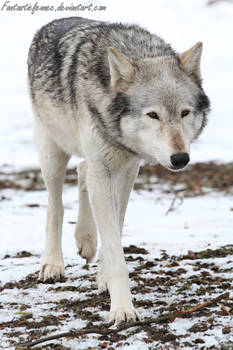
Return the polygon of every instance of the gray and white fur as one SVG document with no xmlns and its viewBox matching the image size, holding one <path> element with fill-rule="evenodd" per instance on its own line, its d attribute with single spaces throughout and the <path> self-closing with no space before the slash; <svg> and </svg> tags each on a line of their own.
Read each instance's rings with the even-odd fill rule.
<svg viewBox="0 0 233 350">
<path fill-rule="evenodd" d="M 28 76 L 29 88 L 35 119 L 35 132 L 42 173 L 48 192 L 48 205 L 45 249 L 40 271 L 40 278 L 46 280 L 51 278 L 58 279 L 64 275 L 64 263 L 61 244 L 63 213 L 62 190 L 66 167 L 71 155 L 77 155 L 85 160 L 78 166 L 79 200 L 79 212 L 75 235 L 79 254 L 88 261 L 92 260 L 96 252 L 98 230 L 101 240 L 98 271 L 98 285 L 100 293 L 108 288 L 111 298 L 111 305 L 108 319 L 116 324 L 122 321 L 134 320 L 139 316 L 132 303 L 127 269 L 121 243 L 122 230 L 128 199 L 138 171 L 141 158 L 154 163 L 158 162 L 170 170 L 177 171 L 184 168 L 188 164 L 190 156 L 190 143 L 200 134 L 206 123 L 206 119 L 210 104 L 201 84 L 200 65 L 202 46 L 200 42 L 181 54 L 177 53 L 159 37 L 136 25 L 128 25 L 95 21 L 77 17 L 56 20 L 44 26 L 36 33 L 30 48 L 28 60 Z"/>
</svg>

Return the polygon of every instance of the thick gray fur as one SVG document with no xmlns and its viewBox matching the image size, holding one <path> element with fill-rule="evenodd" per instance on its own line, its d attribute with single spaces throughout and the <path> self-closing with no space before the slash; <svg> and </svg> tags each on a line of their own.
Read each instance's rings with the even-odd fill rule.
<svg viewBox="0 0 233 350">
<path fill-rule="evenodd" d="M 189 163 L 190 144 L 201 132 L 205 125 L 210 103 L 202 87 L 200 64 L 203 43 L 198 43 L 190 49 L 179 54 L 159 37 L 136 25 L 95 21 L 78 17 L 54 20 L 40 29 L 36 34 L 30 47 L 28 59 L 28 84 L 35 120 L 35 133 L 42 173 L 48 192 L 48 205 L 45 249 L 40 271 L 40 278 L 46 280 L 51 278 L 58 279 L 64 274 L 64 263 L 61 244 L 63 212 L 62 189 L 66 167 L 70 157 L 74 154 L 85 159 L 78 167 L 79 199 L 79 212 L 75 235 L 78 251 L 80 255 L 90 261 L 94 258 L 97 246 L 97 231 L 99 232 L 102 244 L 99 257 L 98 274 L 98 287 L 100 292 L 108 289 L 111 297 L 109 320 L 117 323 L 138 318 L 139 316 L 132 303 L 127 270 L 121 243 L 121 236 L 125 214 L 130 193 L 139 169 L 141 159 L 159 163 L 171 170 L 176 171 L 183 169 Z"/>
</svg>

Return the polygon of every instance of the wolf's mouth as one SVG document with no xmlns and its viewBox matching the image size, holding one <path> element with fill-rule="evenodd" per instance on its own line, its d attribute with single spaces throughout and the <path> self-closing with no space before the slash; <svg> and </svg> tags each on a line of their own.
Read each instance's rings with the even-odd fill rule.
<svg viewBox="0 0 233 350">
<path fill-rule="evenodd" d="M 175 166 L 168 167 L 168 170 L 175 172 L 177 172 L 183 170 L 188 166 L 186 164 L 185 166 L 179 167 L 173 167 Z"/>
</svg>

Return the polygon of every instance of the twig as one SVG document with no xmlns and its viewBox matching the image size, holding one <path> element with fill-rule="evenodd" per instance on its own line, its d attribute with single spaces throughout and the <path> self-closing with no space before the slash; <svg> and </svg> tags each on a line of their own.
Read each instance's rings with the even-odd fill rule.
<svg viewBox="0 0 233 350">
<path fill-rule="evenodd" d="M 227 311 L 227 309 L 223 304 L 221 307 L 221 310 L 225 312 L 225 314 L 230 315 L 228 316 L 232 316 L 232 315 L 228 309 Z"/>
<path fill-rule="evenodd" d="M 167 313 L 160 315 L 156 318 L 147 319 L 143 321 L 138 321 L 126 323 L 123 324 L 114 329 L 114 328 L 109 329 L 113 324 L 103 324 L 97 327 L 78 329 L 80 330 L 70 330 L 70 331 L 53 335 L 28 343 L 19 344 L 19 348 L 30 347 L 43 343 L 47 341 L 53 340 L 66 337 L 74 337 L 76 338 L 82 335 L 93 333 L 104 335 L 112 335 L 129 328 L 148 325 L 153 324 L 159 324 L 174 321 L 177 317 L 181 318 L 185 316 L 185 315 L 206 307 L 217 303 L 223 299 L 229 299 L 229 292 L 222 294 L 215 298 L 211 300 L 187 310 L 172 312 Z"/>
<path fill-rule="evenodd" d="M 166 216 L 171 212 L 177 209 L 183 202 L 183 196 L 182 198 L 179 194 L 178 196 L 177 190 L 176 192 L 172 187 L 171 189 L 172 193 L 173 191 L 174 197 L 166 213 L 165 212 L 165 216 Z M 180 201 L 176 206 L 175 208 L 175 204 L 178 198 L 179 202 Z"/>
<path fill-rule="evenodd" d="M 209 300 L 203 303 L 189 309 L 181 311 L 181 315 L 183 315 L 183 316 L 204 308 L 211 305 L 215 304 L 223 299 L 227 300 L 229 297 L 229 293 L 227 292 L 211 300 Z"/>
</svg>

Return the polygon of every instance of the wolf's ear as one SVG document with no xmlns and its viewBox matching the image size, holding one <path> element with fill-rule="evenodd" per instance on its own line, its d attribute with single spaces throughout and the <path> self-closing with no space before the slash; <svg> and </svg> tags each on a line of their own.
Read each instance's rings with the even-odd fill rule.
<svg viewBox="0 0 233 350">
<path fill-rule="evenodd" d="M 108 50 L 108 56 L 110 72 L 111 80 L 111 84 L 112 88 L 117 89 L 126 89 L 129 83 L 134 75 L 135 71 L 135 68 L 128 58 L 121 54 L 115 49 L 111 47 Z"/>
<path fill-rule="evenodd" d="M 197 80 L 200 84 L 201 80 L 200 65 L 202 50 L 203 46 L 202 42 L 198 42 L 192 47 L 188 50 L 180 54 L 179 55 L 179 56 L 181 67 L 188 75 L 193 75 Z"/>
</svg>

